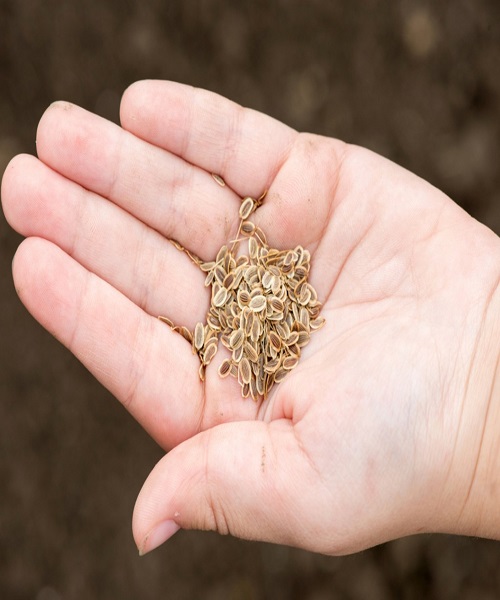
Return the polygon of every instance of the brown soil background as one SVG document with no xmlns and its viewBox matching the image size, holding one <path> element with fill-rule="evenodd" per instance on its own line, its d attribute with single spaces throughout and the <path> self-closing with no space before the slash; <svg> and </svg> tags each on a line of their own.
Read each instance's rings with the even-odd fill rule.
<svg viewBox="0 0 500 600">
<path fill-rule="evenodd" d="M 142 78 L 172 79 L 214 90 L 239 102 L 272 115 L 299 129 L 335 136 L 374 149 L 439 186 L 477 218 L 500 234 L 500 5 L 497 0 L 415 1 L 281 0 L 267 2 L 124 0 L 93 1 L 0 0 L 0 168 L 18 151 L 34 152 L 35 127 L 46 105 L 57 99 L 69 100 L 116 121 L 120 94 L 129 83 Z M 150 556 L 139 559 L 130 532 L 131 509 L 144 479 L 162 453 L 125 411 L 64 348 L 31 319 L 16 297 L 10 272 L 10 262 L 20 240 L 1 217 L 0 239 L 0 598 L 17 600 L 206 598 L 251 599 L 455 599 L 487 600 L 500 597 L 500 544 L 490 541 L 447 536 L 421 536 L 395 541 L 351 557 L 331 558 L 278 546 L 245 542 L 208 533 L 182 532 Z"/>
</svg>

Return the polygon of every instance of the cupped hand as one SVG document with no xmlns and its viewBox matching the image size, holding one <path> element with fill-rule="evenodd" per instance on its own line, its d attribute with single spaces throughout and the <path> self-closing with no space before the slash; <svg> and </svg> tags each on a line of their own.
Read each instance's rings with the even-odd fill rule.
<svg viewBox="0 0 500 600">
<path fill-rule="evenodd" d="M 134 536 L 141 552 L 148 552 L 180 528 L 211 529 L 245 538 L 284 543 L 326 553 L 350 553 L 392 538 L 420 531 L 466 531 L 474 526 L 465 517 L 473 495 L 489 402 L 475 372 L 488 361 L 486 322 L 499 280 L 499 239 L 431 185 L 372 152 L 331 139 L 297 132 L 262 114 L 238 106 L 214 94 L 174 83 L 153 81 L 136 83 L 125 92 L 121 107 L 121 128 L 66 102 L 53 104 L 42 117 L 37 134 L 38 159 L 21 154 L 9 164 L 1 184 L 4 212 L 11 225 L 27 238 L 16 253 L 13 269 L 16 288 L 23 303 L 40 323 L 68 347 L 168 452 L 151 473 L 138 498 L 133 521 Z M 251 219 L 266 232 L 270 245 L 280 249 L 307 246 L 312 256 L 311 281 L 324 305 L 325 327 L 313 335 L 296 369 L 261 403 L 241 399 L 238 383 L 218 376 L 220 353 L 209 367 L 204 384 L 198 378 L 198 360 L 187 341 L 156 318 L 160 314 L 190 328 L 204 318 L 210 302 L 202 272 L 167 240 L 171 238 L 207 261 L 237 232 L 239 203 L 244 195 L 259 196 L 267 189 L 266 200 Z M 210 174 L 219 174 L 227 184 L 221 188 Z"/>
</svg>

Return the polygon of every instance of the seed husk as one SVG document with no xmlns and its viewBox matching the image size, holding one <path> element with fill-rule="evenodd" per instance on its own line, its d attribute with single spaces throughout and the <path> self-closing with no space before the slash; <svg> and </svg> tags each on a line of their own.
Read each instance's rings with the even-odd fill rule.
<svg viewBox="0 0 500 600">
<path fill-rule="evenodd" d="M 229 339 L 229 343 L 231 348 L 234 350 L 238 349 L 244 342 L 245 338 L 245 334 L 243 330 L 241 329 L 236 329 L 231 335 Z"/>
<path fill-rule="evenodd" d="M 251 379 L 252 373 L 249 361 L 246 357 L 243 357 L 239 363 L 239 376 L 243 383 L 249 384 Z"/>
<path fill-rule="evenodd" d="M 226 187 L 224 186 L 226 185 L 224 179 L 219 175 L 215 173 L 212 173 L 212 176 L 215 181 L 222 187 Z"/>
<path fill-rule="evenodd" d="M 222 307 L 226 301 L 227 297 L 227 290 L 225 287 L 221 287 L 215 295 L 213 299 L 213 305 L 218 308 Z"/>
<path fill-rule="evenodd" d="M 220 377 L 223 378 L 228 377 L 226 376 L 230 375 L 232 363 L 229 359 L 224 359 L 219 367 L 218 372 Z"/>
<path fill-rule="evenodd" d="M 239 213 L 240 218 L 242 221 L 246 220 L 255 209 L 255 203 L 254 199 L 250 197 L 245 197 L 240 206 Z"/>
<path fill-rule="evenodd" d="M 218 346 L 217 340 L 216 339 L 212 339 L 208 345 L 206 346 L 203 357 L 203 361 L 205 365 L 208 365 L 212 360 L 217 352 Z"/>
<path fill-rule="evenodd" d="M 158 318 L 159 320 L 165 323 L 171 328 L 175 327 L 174 326 L 174 324 L 172 320 L 167 317 L 159 315 Z"/>
<path fill-rule="evenodd" d="M 262 311 L 266 308 L 266 299 L 263 295 L 259 294 L 258 294 L 250 300 L 249 306 L 252 311 L 256 313 L 258 313 Z"/>
<path fill-rule="evenodd" d="M 255 230 L 255 225 L 253 222 L 249 221 L 244 221 L 241 225 L 241 232 L 246 235 L 252 235 Z"/>
<path fill-rule="evenodd" d="M 193 339 L 194 348 L 198 351 L 202 349 L 204 343 L 205 337 L 205 329 L 203 323 L 198 322 L 195 327 Z"/>
</svg>

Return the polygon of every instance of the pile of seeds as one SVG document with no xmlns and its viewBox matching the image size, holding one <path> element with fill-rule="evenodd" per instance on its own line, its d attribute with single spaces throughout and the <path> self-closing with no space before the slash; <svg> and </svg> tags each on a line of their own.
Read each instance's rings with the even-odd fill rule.
<svg viewBox="0 0 500 600">
<path fill-rule="evenodd" d="M 204 381 L 206 368 L 216 355 L 219 341 L 231 352 L 231 357 L 222 361 L 218 371 L 221 377 L 233 376 L 238 379 L 244 399 L 250 396 L 255 400 L 266 397 L 275 383 L 279 383 L 297 365 L 302 349 L 310 340 L 310 334 L 324 325 L 324 318 L 319 315 L 321 308 L 316 291 L 307 281 L 310 268 L 310 252 L 299 246 L 292 250 L 281 251 L 268 246 L 264 232 L 247 219 L 262 200 L 246 197 L 240 207 L 240 224 L 238 234 L 248 239 L 248 255 L 237 255 L 241 239 L 234 240 L 231 247 L 224 245 L 219 251 L 214 261 L 205 263 L 188 253 L 206 274 L 205 286 L 211 286 L 211 305 L 206 318 L 206 324 L 198 323 L 192 333 L 185 327 L 176 327 L 168 318 L 160 317 L 189 341 L 201 360 L 200 377 Z"/>
</svg>

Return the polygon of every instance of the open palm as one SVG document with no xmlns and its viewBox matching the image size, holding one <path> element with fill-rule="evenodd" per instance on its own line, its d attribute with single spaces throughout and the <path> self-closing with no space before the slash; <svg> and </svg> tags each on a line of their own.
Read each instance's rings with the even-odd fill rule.
<svg viewBox="0 0 500 600">
<path fill-rule="evenodd" d="M 28 310 L 87 366 L 165 449 L 173 449 L 155 468 L 138 499 L 133 530 L 140 549 L 146 552 L 181 527 L 209 528 L 243 537 L 286 543 L 328 553 L 349 552 L 416 531 L 453 530 L 469 497 L 487 402 L 469 399 L 469 378 L 477 357 L 483 321 L 498 280 L 498 239 L 429 184 L 369 151 L 334 140 L 296 132 L 266 116 L 242 108 L 214 94 L 168 82 L 141 82 L 126 90 L 121 106 L 122 129 L 70 104 L 56 103 L 42 117 L 37 138 L 38 159 L 25 155 L 14 158 L 4 176 L 2 192 L 5 213 L 11 225 L 26 237 L 13 262 L 16 287 Z M 324 305 L 325 328 L 314 334 L 297 367 L 261 404 L 241 399 L 238 383 L 217 376 L 222 351 L 209 367 L 204 385 L 198 378 L 198 361 L 187 342 L 155 318 L 161 314 L 190 329 L 205 316 L 210 301 L 202 272 L 167 240 L 172 238 L 203 259 L 212 260 L 219 248 L 236 234 L 240 199 L 245 195 L 259 196 L 267 189 L 267 196 L 252 219 L 266 232 L 270 245 L 284 250 L 300 244 L 312 251 L 311 281 Z M 216 184 L 210 173 L 222 175 L 227 186 Z"/>
</svg>

